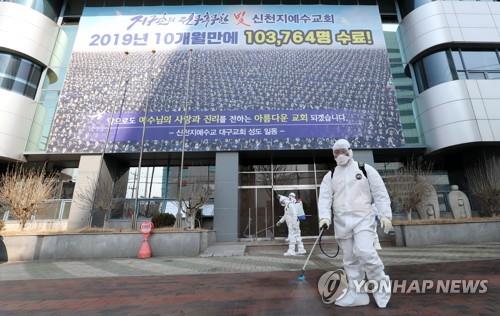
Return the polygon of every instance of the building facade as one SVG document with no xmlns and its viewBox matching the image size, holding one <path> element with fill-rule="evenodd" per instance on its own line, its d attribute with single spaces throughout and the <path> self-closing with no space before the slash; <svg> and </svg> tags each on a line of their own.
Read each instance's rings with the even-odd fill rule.
<svg viewBox="0 0 500 316">
<path fill-rule="evenodd" d="M 0 163 L 3 168 L 14 161 L 43 164 L 66 175 L 54 200 L 36 216 L 36 221 L 73 230 L 90 224 L 123 227 L 161 212 L 179 213 L 179 196 L 209 188 L 210 200 L 203 208 L 201 225 L 215 229 L 220 242 L 240 239 L 285 237 L 285 230 L 274 225 L 283 212 L 275 196 L 294 191 L 304 202 L 308 219 L 303 226 L 303 235 L 317 235 L 316 199 L 323 176 L 334 167 L 330 147 L 336 138 L 347 137 L 353 144 L 356 159 L 373 165 L 384 175 L 411 157 L 421 157 L 434 163 L 433 183 L 439 194 L 441 215 L 451 214 L 446 199 L 450 184 L 457 184 L 467 193 L 467 169 L 488 157 L 500 157 L 500 4 L 496 1 L 407 1 L 275 0 L 180 1 L 147 0 L 27 1 L 0 1 Z M 267 137 L 249 133 L 247 125 L 238 125 L 246 137 L 237 137 L 230 123 L 218 121 L 217 136 L 191 134 L 186 117 L 204 116 L 245 118 L 272 117 L 281 113 L 298 119 L 269 130 Z M 160 28 L 174 22 L 175 16 L 185 16 L 184 26 L 204 23 L 208 31 L 191 32 L 185 27 L 164 33 Z M 288 30 L 274 28 L 282 7 L 291 37 L 289 46 L 284 44 Z M 241 46 L 243 41 L 253 49 L 212 49 L 208 44 Z M 207 26 L 235 23 L 239 30 L 221 28 L 211 33 Z M 108 201 L 106 207 L 84 203 L 88 198 Z M 126 32 L 121 33 L 117 26 L 123 16 L 127 17 Z M 202 38 L 208 49 L 199 49 L 194 40 Z M 174 136 L 167 136 L 171 124 L 178 129 Z M 150 34 L 132 32 L 150 27 Z M 264 120 L 257 127 L 268 133 Z M 176 43 L 183 49 L 165 49 Z M 175 125 L 175 116 L 183 118 Z M 309 121 L 314 117 L 317 127 Z"/>
</svg>

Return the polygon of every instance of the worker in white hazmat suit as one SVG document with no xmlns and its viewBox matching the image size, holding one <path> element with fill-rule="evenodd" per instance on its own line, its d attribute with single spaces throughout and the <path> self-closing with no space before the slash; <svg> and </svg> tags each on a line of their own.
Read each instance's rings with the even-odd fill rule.
<svg viewBox="0 0 500 316">
<path fill-rule="evenodd" d="M 329 227 L 331 223 L 332 207 L 334 216 L 333 220 L 336 239 L 343 253 L 343 264 L 348 280 L 348 287 L 334 304 L 341 306 L 359 306 L 369 304 L 369 298 L 367 293 L 357 290 L 356 284 L 360 285 L 365 276 L 365 272 L 368 279 L 377 282 L 378 286 L 373 295 L 377 304 L 381 308 L 385 308 L 391 296 L 390 278 L 384 273 L 384 266 L 374 247 L 376 232 L 375 215 L 372 202 L 375 204 L 382 229 L 387 233 L 392 229 L 392 214 L 389 196 L 381 177 L 374 168 L 366 164 L 362 165 L 353 160 L 353 153 L 347 140 L 340 139 L 333 145 L 333 152 L 337 165 L 333 172 L 328 172 L 324 177 L 321 184 L 318 204 L 319 222 L 320 227 Z"/>
<path fill-rule="evenodd" d="M 279 226 L 284 222 L 286 222 L 288 229 L 288 238 L 289 246 L 288 250 L 283 254 L 286 256 L 302 255 L 306 253 L 302 240 L 301 235 L 299 217 L 297 204 L 299 204 L 296 199 L 294 193 L 290 193 L 288 197 L 282 195 L 278 195 L 279 202 L 284 208 L 284 214 L 282 218 L 278 221 L 276 225 Z"/>
</svg>

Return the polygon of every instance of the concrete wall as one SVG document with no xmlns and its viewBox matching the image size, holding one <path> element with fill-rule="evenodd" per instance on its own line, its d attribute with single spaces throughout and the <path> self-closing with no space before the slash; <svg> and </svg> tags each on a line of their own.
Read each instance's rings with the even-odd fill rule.
<svg viewBox="0 0 500 316">
<path fill-rule="evenodd" d="M 91 234 L 82 234 L 38 235 L 3 236 L 3 245 L 0 245 L 0 249 L 6 249 L 8 261 L 56 260 L 63 259 L 71 259 L 75 260 L 97 258 L 136 258 L 144 236 L 140 233 L 111 233 Z M 185 256 L 197 256 L 215 241 L 215 231 L 196 231 L 194 232 L 161 232 L 155 233 L 149 238 L 153 256 L 168 256 L 172 257 Z"/>
<path fill-rule="evenodd" d="M 238 178 L 239 160 L 238 153 L 230 152 L 228 153 L 216 153 L 215 194 L 214 229 L 216 232 L 217 241 L 238 241 L 239 216 L 238 207 Z"/>
<path fill-rule="evenodd" d="M 483 242 L 500 242 L 500 221 L 492 221 L 490 222 L 452 223 L 448 224 L 430 224 L 396 225 L 394 227 L 396 235 L 396 246 L 401 246 L 416 247 L 429 245 L 446 244 L 471 244 Z"/>
<path fill-rule="evenodd" d="M 25 226 L 24 231 L 27 232 L 34 230 L 39 231 L 43 230 L 48 231 L 65 231 L 67 228 L 67 220 L 62 220 L 55 219 L 51 220 L 34 220 L 26 222 Z M 9 220 L 5 222 L 5 231 L 21 231 L 21 223 L 17 220 Z"/>
</svg>

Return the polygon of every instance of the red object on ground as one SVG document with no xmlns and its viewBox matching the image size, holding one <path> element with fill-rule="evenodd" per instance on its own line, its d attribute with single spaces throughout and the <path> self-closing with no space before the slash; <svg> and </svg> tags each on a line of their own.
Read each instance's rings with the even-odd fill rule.
<svg viewBox="0 0 500 316">
<path fill-rule="evenodd" d="M 140 259 L 144 259 L 152 257 L 152 252 L 148 239 L 151 234 L 152 230 L 154 226 L 152 222 L 143 222 L 141 225 L 140 229 L 144 237 L 140 248 L 139 250 L 138 257 Z"/>
</svg>

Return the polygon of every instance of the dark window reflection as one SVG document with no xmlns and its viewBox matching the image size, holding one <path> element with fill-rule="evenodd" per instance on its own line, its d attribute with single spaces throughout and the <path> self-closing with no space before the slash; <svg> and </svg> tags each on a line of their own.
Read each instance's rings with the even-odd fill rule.
<svg viewBox="0 0 500 316">
<path fill-rule="evenodd" d="M 2 88 L 34 99 L 40 81 L 41 75 L 43 70 L 41 66 L 31 61 L 9 53 L 0 52 L 0 88 Z"/>
</svg>

